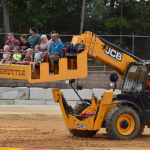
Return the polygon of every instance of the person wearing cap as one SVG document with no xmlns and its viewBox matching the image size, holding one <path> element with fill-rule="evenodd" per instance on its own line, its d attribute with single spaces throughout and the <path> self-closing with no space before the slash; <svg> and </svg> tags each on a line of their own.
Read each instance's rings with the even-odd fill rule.
<svg viewBox="0 0 150 150">
<path fill-rule="evenodd" d="M 50 65 L 51 67 L 51 71 L 50 69 L 49 75 L 53 75 L 55 73 L 53 72 L 54 66 L 54 62 L 58 60 L 59 58 L 59 56 L 60 54 L 63 58 L 63 53 L 65 52 L 61 51 L 61 55 L 60 53 L 60 49 L 64 48 L 64 44 L 59 40 L 59 34 L 58 33 L 54 33 L 53 35 L 52 33 L 52 39 L 53 41 L 50 45 L 49 51 L 48 52 Z"/>
<path fill-rule="evenodd" d="M 148 80 L 146 82 L 148 91 L 149 89 L 150 91 L 150 73 L 148 73 Z"/>
</svg>

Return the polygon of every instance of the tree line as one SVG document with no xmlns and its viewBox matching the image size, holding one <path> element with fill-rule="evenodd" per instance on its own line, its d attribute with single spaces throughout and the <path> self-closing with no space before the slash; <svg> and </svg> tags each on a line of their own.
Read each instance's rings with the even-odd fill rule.
<svg viewBox="0 0 150 150">
<path fill-rule="evenodd" d="M 48 34 L 53 30 L 55 30 L 61 34 L 77 34 L 81 33 L 82 22 L 80 20 L 84 21 L 83 27 L 83 31 L 91 31 L 99 35 L 141 35 L 148 36 L 150 32 L 150 2 L 145 0 L 1 0 L 0 5 L 0 33 L 7 33 L 9 30 L 15 33 L 29 33 L 29 28 L 33 26 L 37 28 L 39 33 Z M 149 53 L 150 42 L 150 38 L 135 38 L 135 54 L 141 58 L 147 59 Z M 132 47 L 132 38 L 116 37 L 109 36 L 106 39 L 113 43 L 122 47 L 131 53 Z M 4 36 L 0 36 L 0 43 L 5 40 Z M 83 4 L 85 4 L 85 10 L 83 14 Z M 82 17 L 84 14 L 84 20 Z M 145 50 L 145 53 L 142 51 Z"/>
</svg>

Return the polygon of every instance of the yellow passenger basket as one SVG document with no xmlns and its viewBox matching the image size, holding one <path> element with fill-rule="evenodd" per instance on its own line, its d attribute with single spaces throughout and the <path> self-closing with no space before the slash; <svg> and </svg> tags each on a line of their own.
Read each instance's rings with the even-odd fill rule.
<svg viewBox="0 0 150 150">
<path fill-rule="evenodd" d="M 31 75 L 32 66 L 31 66 L 29 61 L 27 64 L 28 65 L 18 64 L 0 64 L 0 78 L 5 78 L 17 80 L 27 80 L 31 83 L 42 82 L 54 81 L 63 80 L 73 79 L 82 78 L 86 78 L 87 76 L 87 51 L 86 49 L 81 53 L 77 53 L 74 58 L 74 56 L 71 57 L 59 58 L 58 62 L 54 64 L 54 75 L 49 75 L 50 69 L 50 65 L 48 61 L 48 54 L 46 54 L 47 56 L 45 57 L 47 57 L 45 62 L 41 62 L 38 67 L 35 68 L 34 75 Z M 19 54 L 23 55 L 20 53 L 19 53 Z"/>
</svg>

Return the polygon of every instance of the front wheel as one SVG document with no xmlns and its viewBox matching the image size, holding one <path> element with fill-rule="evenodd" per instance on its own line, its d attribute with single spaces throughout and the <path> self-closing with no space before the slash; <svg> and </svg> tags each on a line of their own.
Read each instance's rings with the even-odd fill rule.
<svg viewBox="0 0 150 150">
<path fill-rule="evenodd" d="M 116 140 L 129 140 L 134 139 L 137 135 L 139 131 L 140 127 L 140 120 L 138 115 L 135 110 L 130 107 L 126 106 L 118 106 L 114 108 L 113 108 L 108 114 L 106 118 L 106 130 L 110 138 Z"/>
<path fill-rule="evenodd" d="M 93 137 L 96 133 L 98 131 L 92 131 L 84 130 L 70 129 L 69 128 L 69 132 L 74 136 L 87 137 Z M 79 103 L 81 104 L 78 104 L 73 108 L 74 112 L 74 114 L 79 115 L 84 111 L 82 110 L 84 110 L 91 105 L 87 103 L 86 104 L 85 106 L 84 103 Z"/>
</svg>

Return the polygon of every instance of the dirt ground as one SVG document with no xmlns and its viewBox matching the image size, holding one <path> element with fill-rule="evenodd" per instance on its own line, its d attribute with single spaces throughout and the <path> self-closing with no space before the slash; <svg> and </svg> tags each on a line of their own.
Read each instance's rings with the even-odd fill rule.
<svg viewBox="0 0 150 150">
<path fill-rule="evenodd" d="M 150 148 L 150 129 L 146 128 L 145 129 L 143 135 L 140 137 L 135 138 L 134 140 L 126 141 L 118 141 L 110 140 L 105 131 L 105 129 L 101 129 L 93 138 L 87 138 L 75 137 L 71 135 L 66 127 L 63 119 L 61 114 L 26 114 L 0 114 L 0 147 L 24 148 L 39 149 L 64 149 L 73 150 L 77 149 L 86 150 L 123 150 L 127 149 L 134 150 L 149 150 Z"/>
</svg>

